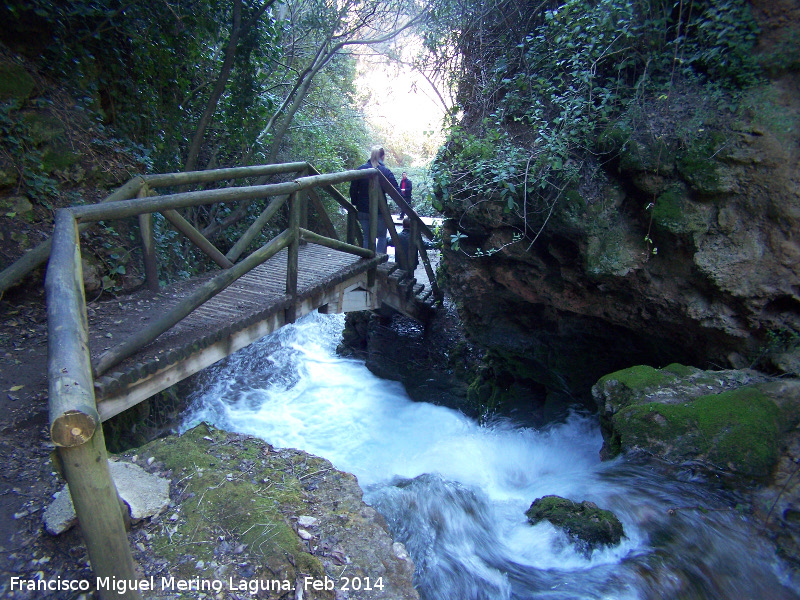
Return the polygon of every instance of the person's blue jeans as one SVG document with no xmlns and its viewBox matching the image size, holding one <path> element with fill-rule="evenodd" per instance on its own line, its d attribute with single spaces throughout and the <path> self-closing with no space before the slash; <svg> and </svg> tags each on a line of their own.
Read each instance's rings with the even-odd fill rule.
<svg viewBox="0 0 800 600">
<path fill-rule="evenodd" d="M 382 215 L 378 214 L 378 225 L 376 243 L 376 251 L 379 253 L 386 253 L 387 243 L 387 236 L 388 230 Z M 363 237 L 363 247 L 368 249 L 368 244 L 369 238 L 368 234 L 369 230 L 369 213 L 358 212 L 358 220 L 362 229 Z"/>
</svg>

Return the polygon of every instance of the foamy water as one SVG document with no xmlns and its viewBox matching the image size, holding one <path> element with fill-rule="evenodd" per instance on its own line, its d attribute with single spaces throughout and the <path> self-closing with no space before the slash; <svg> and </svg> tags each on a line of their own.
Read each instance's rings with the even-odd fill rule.
<svg viewBox="0 0 800 600">
<path fill-rule="evenodd" d="M 754 527 L 711 490 L 697 484 L 667 480 L 648 468 L 617 461 L 601 464 L 598 454 L 602 440 L 594 417 L 574 414 L 565 421 L 536 431 L 501 419 L 483 426 L 451 409 L 410 401 L 401 384 L 378 379 L 359 361 L 340 358 L 334 353 L 344 324 L 342 316 L 313 314 L 234 355 L 207 373 L 205 385 L 195 393 L 184 427 L 205 421 L 223 429 L 255 435 L 278 447 L 295 447 L 330 460 L 337 468 L 356 474 L 368 501 L 384 514 L 397 540 L 405 543 L 417 566 L 416 581 L 423 598 L 431 599 L 574 598 L 798 598 L 782 584 L 782 571 L 770 548 L 754 535 Z M 586 555 L 575 548 L 564 533 L 547 523 L 529 526 L 524 513 L 534 499 L 550 494 L 589 501 L 618 514 L 627 535 L 620 546 Z M 669 508 L 700 506 L 714 511 L 680 510 L 670 517 Z"/>
</svg>

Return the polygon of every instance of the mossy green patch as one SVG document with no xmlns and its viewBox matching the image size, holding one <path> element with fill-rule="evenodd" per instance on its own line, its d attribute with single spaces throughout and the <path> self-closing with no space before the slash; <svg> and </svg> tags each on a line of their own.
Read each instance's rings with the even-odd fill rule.
<svg viewBox="0 0 800 600">
<path fill-rule="evenodd" d="M 4 64 L 0 66 L 0 101 L 4 101 L 12 99 L 25 100 L 31 96 L 35 88 L 35 81 L 22 66 L 14 64 Z"/>
<path fill-rule="evenodd" d="M 687 196 L 683 188 L 678 185 L 670 188 L 657 198 L 653 210 L 653 220 L 656 225 L 677 235 L 701 232 L 707 232 L 709 227 L 705 216 Z"/>
<path fill-rule="evenodd" d="M 598 138 L 598 151 L 602 154 L 617 154 L 621 152 L 631 137 L 631 130 L 622 127 L 616 126 L 610 128 L 602 133 Z"/>
<path fill-rule="evenodd" d="M 568 499 L 553 495 L 549 495 L 535 500 L 525 514 L 531 524 L 536 524 L 543 520 L 547 520 L 555 526 L 561 528 L 573 539 L 582 543 L 589 552 L 599 546 L 609 546 L 619 544 L 624 534 L 623 526 L 617 517 L 610 511 L 602 509 L 590 502 L 577 503 Z"/>
<path fill-rule="evenodd" d="M 661 369 L 662 372 L 666 371 L 674 374 L 680 377 L 688 377 L 696 374 L 700 372 L 700 369 L 680 364 L 681 363 L 672 363 Z"/>
<path fill-rule="evenodd" d="M 591 236 L 587 240 L 585 255 L 585 267 L 586 273 L 592 276 L 613 275 L 623 277 L 638 266 L 641 249 L 632 249 L 631 242 L 623 230 L 613 228 Z"/>
<path fill-rule="evenodd" d="M 567 209 L 575 212 L 579 212 L 585 210 L 587 206 L 586 200 L 577 190 L 571 189 L 564 192 L 563 199 Z"/>
<path fill-rule="evenodd" d="M 305 551 L 296 533 L 286 519 L 285 514 L 302 514 L 305 504 L 301 478 L 307 474 L 330 468 L 330 462 L 294 452 L 280 453 L 270 452 L 267 444 L 251 438 L 241 442 L 242 437 L 201 425 L 181 435 L 158 440 L 140 449 L 139 454 L 156 458 L 175 474 L 174 479 L 179 480 L 179 492 L 183 498 L 177 520 L 164 519 L 165 534 L 154 540 L 153 547 L 157 555 L 170 561 L 172 575 L 189 578 L 198 576 L 195 565 L 199 559 L 207 563 L 212 561 L 222 538 L 231 544 L 245 544 L 251 555 L 258 556 L 260 565 L 272 578 L 277 573 L 287 574 L 287 569 L 317 577 L 324 576 L 323 567 L 318 558 Z M 204 575 L 214 576 L 210 571 Z"/>
<path fill-rule="evenodd" d="M 665 147 L 661 140 L 651 138 L 647 140 L 629 140 L 620 151 L 620 170 L 624 172 L 666 172 L 672 168 L 673 157 L 669 149 Z"/>
<path fill-rule="evenodd" d="M 780 82 L 774 82 L 768 85 L 753 88 L 745 93 L 739 105 L 739 113 L 744 122 L 742 129 L 765 129 L 774 135 L 782 146 L 789 147 L 796 142 L 797 133 L 800 129 L 800 115 L 793 107 L 791 103 L 786 103 L 783 99 L 785 92 Z M 796 47 L 794 56 L 797 57 Z"/>
<path fill-rule="evenodd" d="M 620 437 L 622 446 L 628 448 L 637 447 L 656 450 L 658 454 L 669 460 L 694 459 L 750 477 L 766 477 L 777 459 L 781 414 L 777 405 L 753 385 L 702 397 L 684 403 L 667 404 L 652 402 L 629 407 L 613 416 L 613 427 Z"/>
<path fill-rule="evenodd" d="M 603 376 L 598 382 L 598 385 L 602 387 L 611 381 L 616 381 L 630 389 L 636 391 L 644 391 L 650 389 L 654 389 L 668 384 L 674 382 L 677 378 L 674 370 L 670 369 L 659 370 L 647 365 L 638 365 Z"/>
<path fill-rule="evenodd" d="M 23 120 L 27 128 L 27 132 L 34 144 L 39 145 L 54 141 L 65 133 L 64 125 L 60 120 L 53 116 L 45 113 L 37 112 L 29 112 L 24 115 Z"/>
<path fill-rule="evenodd" d="M 732 191 L 732 178 L 728 175 L 726 167 L 714 158 L 725 143 L 724 137 L 718 133 L 711 133 L 697 139 L 680 157 L 677 162 L 678 171 L 689 185 L 700 194 L 707 195 L 713 195 Z"/>
<path fill-rule="evenodd" d="M 64 170 L 77 163 L 80 159 L 80 155 L 74 152 L 66 150 L 53 148 L 48 148 L 43 152 L 42 161 L 43 168 L 47 173 L 51 173 L 57 170 Z"/>
</svg>

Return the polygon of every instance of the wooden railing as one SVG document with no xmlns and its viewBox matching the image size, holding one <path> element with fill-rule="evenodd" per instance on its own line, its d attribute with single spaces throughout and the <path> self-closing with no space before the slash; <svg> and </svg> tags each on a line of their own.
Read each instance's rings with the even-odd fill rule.
<svg viewBox="0 0 800 600">
<path fill-rule="evenodd" d="M 48 318 L 48 361 L 50 429 L 87 546 L 91 564 L 97 577 L 135 580 L 135 574 L 117 491 L 110 475 L 102 427 L 95 400 L 93 379 L 133 354 L 247 272 L 287 247 L 286 293 L 291 299 L 297 295 L 298 249 L 302 240 L 367 258 L 375 257 L 375 242 L 379 212 L 386 222 L 397 251 L 396 260 L 406 272 L 418 247 L 436 294 L 435 279 L 421 241 L 420 232 L 432 239 L 432 233 L 376 168 L 321 175 L 306 162 L 274 165 L 136 177 L 98 204 L 56 210 L 55 232 L 50 240 L 0 274 L 0 284 L 7 286 L 35 267 L 42 256 L 51 255 L 45 282 Z M 142 331 L 101 357 L 92 370 L 88 346 L 88 330 L 79 241 L 81 231 L 94 222 L 138 216 L 142 236 L 144 269 L 148 285 L 158 290 L 158 281 L 152 215 L 158 211 L 224 270 Z M 230 250 L 224 255 L 178 213 L 177 209 L 223 202 L 243 202 L 272 197 L 270 203 Z M 151 195 L 156 188 L 298 172 L 302 176 L 287 182 L 158 195 Z M 356 209 L 333 185 L 369 177 L 370 219 L 367 248 L 362 248 Z M 288 202 L 289 227 L 238 263 L 239 257 L 281 207 Z M 413 224 L 412 252 L 404 255 L 390 214 L 384 191 L 412 218 Z M 341 242 L 316 190 L 327 191 L 347 212 L 347 240 Z M 307 230 L 308 202 L 316 209 L 322 234 Z M 102 598 L 140 598 L 138 591 L 128 589 L 126 595 L 99 589 Z M 285 322 L 295 320 L 295 304 L 286 309 Z M 375 278 L 374 267 L 367 279 L 371 285 Z"/>
</svg>

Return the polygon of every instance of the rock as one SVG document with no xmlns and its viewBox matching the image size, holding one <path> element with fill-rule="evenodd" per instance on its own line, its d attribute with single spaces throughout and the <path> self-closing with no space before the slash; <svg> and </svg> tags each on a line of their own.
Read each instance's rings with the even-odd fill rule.
<svg viewBox="0 0 800 600">
<path fill-rule="evenodd" d="M 23 196 L 13 196 L 4 200 L 6 205 L 10 206 L 10 211 L 19 216 L 28 216 L 33 210 L 33 205 L 27 197 Z"/>
<path fill-rule="evenodd" d="M 796 377 L 800 377 L 800 349 L 795 349 L 794 351 L 781 353 L 771 357 L 770 362 L 772 366 L 782 373 Z"/>
<path fill-rule="evenodd" d="M 5 188 L 9 188 L 15 185 L 18 181 L 19 177 L 18 173 L 15 169 L 1 165 L 0 166 L 0 189 Z"/>
<path fill-rule="evenodd" d="M 443 203 L 443 239 L 464 234 L 457 252 L 444 243 L 441 269 L 471 341 L 524 367 L 532 384 L 569 394 L 581 401 L 590 401 L 589 389 L 603 375 L 634 364 L 666 365 L 675 362 L 738 368 L 727 357 L 743 356 L 747 365 L 760 356 L 772 333 L 800 334 L 797 283 L 800 279 L 800 245 L 792 233 L 800 228 L 800 199 L 796 184 L 800 171 L 797 151 L 800 128 L 765 126 L 767 114 L 781 114 L 784 123 L 791 123 L 797 107 L 796 83 L 774 82 L 747 92 L 754 117 L 733 130 L 723 123 L 705 123 L 692 137 L 679 140 L 669 132 L 656 138 L 643 129 L 631 132 L 608 130 L 609 161 L 593 172 L 597 185 L 565 189 L 547 222 L 533 218 L 530 203 L 525 224 L 521 215 L 503 213 L 500 197 L 481 197 L 478 211 L 470 194 L 451 189 Z M 537 232 L 518 243 L 501 243 L 513 230 Z M 458 144 L 452 144 L 441 155 L 442 164 L 461 158 Z M 699 115 L 702 94 L 683 98 L 684 109 L 697 101 Z M 496 385 L 503 385 L 507 372 L 495 376 Z M 675 114 L 669 118 L 679 122 L 688 115 Z M 609 187 L 626 193 L 609 194 Z"/>
<path fill-rule="evenodd" d="M 66 485 L 58 494 L 52 503 L 48 506 L 43 515 L 43 520 L 46 531 L 52 535 L 59 535 L 73 526 L 77 523 L 77 517 Z"/>
<path fill-rule="evenodd" d="M 23 66 L 15 64 L 4 64 L 0 66 L 0 101 L 4 102 L 10 99 L 24 100 L 31 96 L 35 90 L 36 84 L 34 80 Z"/>
<path fill-rule="evenodd" d="M 94 262 L 82 257 L 81 262 L 84 287 L 86 292 L 95 292 L 101 289 L 103 285 L 102 280 L 102 273 L 100 268 Z"/>
<path fill-rule="evenodd" d="M 593 388 L 592 392 L 599 409 L 604 441 L 602 457 L 609 458 L 626 451 L 642 451 L 674 464 L 690 464 L 712 473 L 729 473 L 741 477 L 764 480 L 769 476 L 778 459 L 783 439 L 800 421 L 800 381 L 779 379 L 751 370 L 706 371 L 677 364 L 660 369 L 644 366 L 633 367 L 604 376 Z"/>
<path fill-rule="evenodd" d="M 150 560 L 165 560 L 170 566 L 170 575 L 189 579 L 197 576 L 196 562 L 203 560 L 206 574 L 215 573 L 228 564 L 226 577 L 280 579 L 294 582 L 301 574 L 320 579 L 326 576 L 337 581 L 346 563 L 348 571 L 375 581 L 382 577 L 383 590 L 361 590 L 358 597 L 367 600 L 411 600 L 420 598 L 413 586 L 413 563 L 397 556 L 384 519 L 362 501 L 362 492 L 355 477 L 337 470 L 326 460 L 292 449 L 271 450 L 267 442 L 245 435 L 226 433 L 203 424 L 182 434 L 161 438 L 137 450 L 139 456 L 151 456 L 166 469 L 182 474 L 182 506 L 175 505 L 181 517 L 165 531 L 162 527 L 151 528 Z M 232 465 L 240 464 L 248 456 L 248 477 L 229 476 Z M 197 540 L 216 540 L 208 545 Z M 193 556 L 191 561 L 182 560 L 187 555 Z M 220 539 L 220 530 L 227 534 Z"/>
<path fill-rule="evenodd" d="M 354 353 L 364 355 L 367 368 L 381 378 L 402 382 L 409 396 L 413 399 L 451 407 L 469 414 L 478 416 L 481 412 L 468 404 L 467 389 L 470 381 L 475 377 L 474 366 L 479 360 L 473 356 L 472 347 L 464 338 L 459 318 L 452 303 L 446 298 L 442 309 L 438 310 L 425 331 L 421 325 L 402 315 L 386 318 L 374 314 L 366 321 L 355 319 L 356 323 L 367 324 L 363 332 L 364 338 L 359 338 L 353 345 L 341 344 L 336 351 L 349 357 Z M 354 313 L 348 313 L 346 323 Z"/>
<path fill-rule="evenodd" d="M 141 467 L 125 462 L 110 462 L 111 473 L 121 497 L 129 507 L 131 518 L 136 521 L 164 512 L 169 504 L 169 480 L 146 472 Z"/>
<path fill-rule="evenodd" d="M 297 523 L 299 527 L 307 528 L 314 527 L 318 520 L 317 518 L 310 516 L 303 515 L 303 516 L 298 517 Z"/>
<path fill-rule="evenodd" d="M 169 480 L 148 473 L 136 465 L 130 463 L 109 461 L 109 467 L 119 494 L 128 507 L 131 519 L 135 522 L 160 513 L 167 508 L 169 501 Z M 43 518 L 46 530 L 53 535 L 59 535 L 74 525 L 77 520 L 68 487 L 65 485 L 54 501 L 45 511 Z"/>
<path fill-rule="evenodd" d="M 568 499 L 553 495 L 548 495 L 534 501 L 526 512 L 529 522 L 534 525 L 546 519 L 553 525 L 562 529 L 588 553 L 599 547 L 618 545 L 624 535 L 623 526 L 617 517 L 610 511 L 598 508 L 594 503 L 586 501 L 578 503 Z"/>
</svg>

